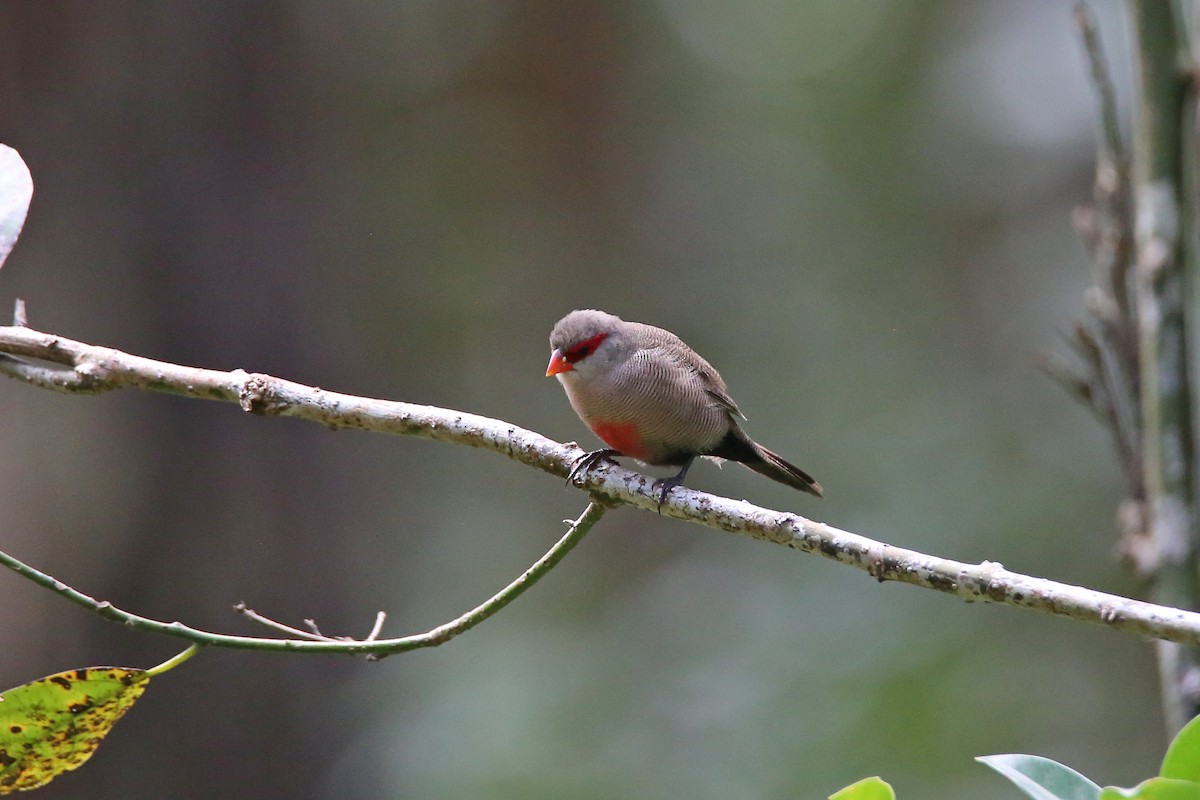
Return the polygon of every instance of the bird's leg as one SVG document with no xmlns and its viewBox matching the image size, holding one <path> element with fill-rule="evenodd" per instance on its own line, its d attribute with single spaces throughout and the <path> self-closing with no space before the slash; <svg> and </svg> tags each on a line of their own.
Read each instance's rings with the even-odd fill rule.
<svg viewBox="0 0 1200 800">
<path fill-rule="evenodd" d="M 658 504 L 658 511 L 661 515 L 661 508 L 665 501 L 668 492 L 673 488 L 681 484 L 696 457 L 696 455 L 688 457 L 683 464 L 681 470 L 674 476 L 656 481 L 654 486 L 661 486 L 660 498 Z"/>
<path fill-rule="evenodd" d="M 576 461 L 568 475 L 566 481 L 568 485 L 573 483 L 576 476 L 591 469 L 597 463 L 601 461 L 607 461 L 614 463 L 612 457 L 622 455 L 619 451 L 609 448 L 603 448 L 589 452 L 582 456 Z"/>
</svg>

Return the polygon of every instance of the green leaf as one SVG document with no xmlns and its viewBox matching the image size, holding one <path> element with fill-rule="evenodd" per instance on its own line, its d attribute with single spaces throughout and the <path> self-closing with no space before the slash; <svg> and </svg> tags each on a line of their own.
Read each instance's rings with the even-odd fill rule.
<svg viewBox="0 0 1200 800">
<path fill-rule="evenodd" d="M 0 267 L 2 267 L 18 238 L 24 223 L 32 196 L 33 186 L 31 175 L 25 163 L 14 148 L 0 144 Z"/>
<path fill-rule="evenodd" d="M 79 767 L 91 756 L 109 730 L 141 695 L 150 679 L 144 670 L 110 667 L 92 667 L 58 673 L 7 691 L 0 695 L 0 795 L 42 786 L 62 773 Z"/>
<path fill-rule="evenodd" d="M 1115 787 L 1105 787 L 1099 795 L 1099 800 L 1200 800 L 1200 783 L 1179 779 L 1156 777 L 1148 780 L 1131 789 L 1122 789 Z"/>
<path fill-rule="evenodd" d="M 868 777 L 846 787 L 830 796 L 829 800 L 895 800 L 895 793 L 890 785 L 878 777 Z"/>
<path fill-rule="evenodd" d="M 976 760 L 992 768 L 1008 779 L 1034 800 L 1097 800 L 1100 794 L 1100 787 L 1073 769 L 1045 757 L 1017 754 L 1001 754 L 977 757 Z"/>
<path fill-rule="evenodd" d="M 1160 770 L 1160 777 L 1196 781 L 1200 781 L 1200 717 L 1193 719 L 1180 731 L 1169 745 Z"/>
</svg>

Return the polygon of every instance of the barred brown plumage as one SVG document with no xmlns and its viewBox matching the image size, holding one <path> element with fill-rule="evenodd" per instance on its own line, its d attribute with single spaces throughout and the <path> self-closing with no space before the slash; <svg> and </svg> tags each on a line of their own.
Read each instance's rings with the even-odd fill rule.
<svg viewBox="0 0 1200 800">
<path fill-rule="evenodd" d="M 622 319 L 599 310 L 577 310 L 560 319 L 549 336 L 553 352 L 545 375 L 559 378 L 576 413 L 608 447 L 587 454 L 575 465 L 571 477 L 602 459 L 625 455 L 649 464 L 680 466 L 679 474 L 661 481 L 660 507 L 670 489 L 681 483 L 696 456 L 709 456 L 736 461 L 761 474 L 819 497 L 823 488 L 807 473 L 752 440 L 740 426 L 742 415 L 718 372 L 677 336 L 661 328 Z"/>
</svg>

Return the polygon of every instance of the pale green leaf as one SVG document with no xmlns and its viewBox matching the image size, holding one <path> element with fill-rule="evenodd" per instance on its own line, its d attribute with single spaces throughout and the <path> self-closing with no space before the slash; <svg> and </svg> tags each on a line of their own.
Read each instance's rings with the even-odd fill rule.
<svg viewBox="0 0 1200 800">
<path fill-rule="evenodd" d="M 1051 759 L 1038 756 L 1018 754 L 997 755 L 977 757 L 977 761 L 985 764 L 1007 778 L 1034 800 L 1098 800 L 1100 787 L 1076 771 Z"/>
</svg>

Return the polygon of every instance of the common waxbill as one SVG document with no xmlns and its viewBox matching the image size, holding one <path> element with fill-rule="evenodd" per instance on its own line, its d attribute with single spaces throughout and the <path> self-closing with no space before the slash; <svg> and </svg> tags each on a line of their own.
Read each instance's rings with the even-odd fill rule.
<svg viewBox="0 0 1200 800">
<path fill-rule="evenodd" d="M 821 497 L 822 487 L 807 473 L 750 439 L 737 420 L 744 417 L 728 393 L 726 384 L 716 370 L 677 336 L 661 328 L 622 319 L 600 310 L 575 310 L 560 320 L 550 335 L 552 354 L 545 375 L 558 377 L 576 413 L 608 447 L 588 453 L 573 468 L 567 480 L 601 460 L 624 455 L 652 465 L 680 466 L 679 474 L 661 481 L 660 508 L 671 488 L 681 484 L 696 456 L 709 456 L 736 461 L 761 474 L 805 492 Z"/>
</svg>

